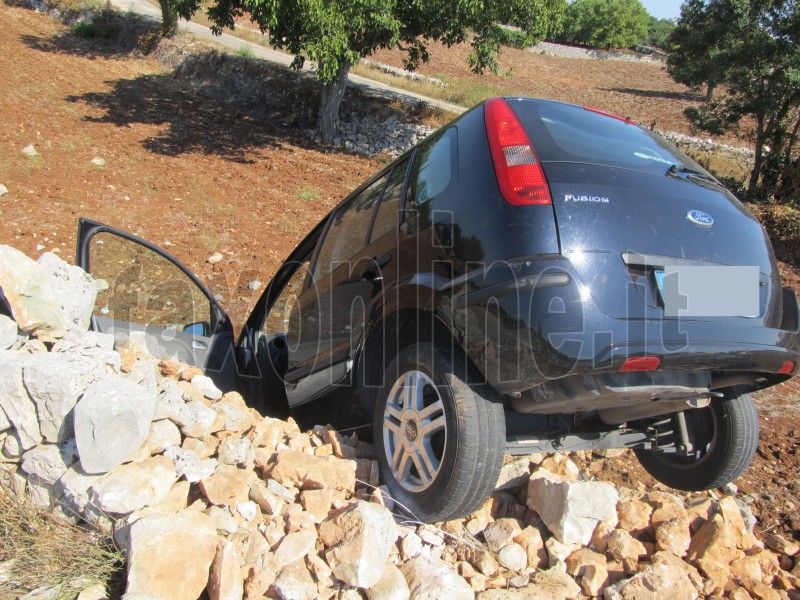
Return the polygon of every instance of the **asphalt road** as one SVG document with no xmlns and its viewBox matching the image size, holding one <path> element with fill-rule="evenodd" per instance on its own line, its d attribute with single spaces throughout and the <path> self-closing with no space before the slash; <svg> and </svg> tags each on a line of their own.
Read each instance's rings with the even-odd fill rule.
<svg viewBox="0 0 800 600">
<path fill-rule="evenodd" d="M 182 31 L 186 31 L 212 42 L 236 50 L 247 48 L 258 58 L 289 67 L 292 62 L 294 56 L 264 47 L 233 36 L 227 33 L 223 33 L 218 36 L 213 34 L 209 28 L 194 22 L 181 20 L 179 26 Z M 349 84 L 371 95 L 411 102 L 421 102 L 427 105 L 458 114 L 465 112 L 465 108 L 388 85 L 356 75 L 350 74 L 348 78 Z M 111 0 L 111 5 L 123 11 L 129 11 L 150 17 L 160 21 L 161 17 L 160 9 L 145 0 Z M 304 71 L 311 72 L 307 61 Z"/>
</svg>

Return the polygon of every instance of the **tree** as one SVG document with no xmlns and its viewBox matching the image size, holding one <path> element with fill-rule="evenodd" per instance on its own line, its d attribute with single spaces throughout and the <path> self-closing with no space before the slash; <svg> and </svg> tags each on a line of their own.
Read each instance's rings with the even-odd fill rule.
<svg viewBox="0 0 800 600">
<path fill-rule="evenodd" d="M 647 45 L 655 47 L 663 50 L 668 48 L 668 42 L 670 35 L 676 26 L 674 20 L 670 19 L 660 19 L 650 15 L 649 20 L 647 38 Z"/>
<path fill-rule="evenodd" d="M 338 129 L 338 115 L 351 66 L 378 49 L 400 47 L 406 54 L 406 66 L 411 69 L 428 60 L 427 45 L 434 40 L 449 46 L 470 40 L 473 48 L 468 60 L 473 71 L 480 74 L 487 69 L 497 72 L 497 59 L 503 34 L 500 23 L 521 27 L 530 46 L 541 40 L 558 26 L 566 6 L 566 0 L 410 0 L 213 0 L 207 10 L 215 32 L 220 33 L 223 28 L 234 28 L 234 18 L 247 13 L 269 37 L 270 45 L 295 54 L 293 67 L 301 68 L 306 59 L 317 62 L 316 76 L 322 85 L 319 120 L 322 142 L 331 143 Z M 180 0 L 180 15 L 189 18 L 199 7 L 199 0 Z"/>
<path fill-rule="evenodd" d="M 647 37 L 650 16 L 639 0 L 574 0 L 568 8 L 562 38 L 565 42 L 580 44 L 598 48 L 620 48 L 633 46 Z"/>
<path fill-rule="evenodd" d="M 672 39 L 670 72 L 676 80 L 696 87 L 725 85 L 724 93 L 686 111 L 687 116 L 695 126 L 711 133 L 741 132 L 742 121 L 749 117 L 755 124 L 743 134 L 754 142 L 754 166 L 750 176 L 748 194 L 752 197 L 759 191 L 769 194 L 778 185 L 781 173 L 791 162 L 794 155 L 800 125 L 800 4 L 796 0 L 691 0 L 686 3 Z M 698 41 L 703 37 L 712 38 L 704 44 L 707 55 L 701 54 L 703 45 Z"/>
<path fill-rule="evenodd" d="M 159 0 L 162 17 L 161 36 L 164 37 L 172 37 L 177 33 L 178 17 L 179 19 L 178 10 L 175 0 Z"/>
</svg>

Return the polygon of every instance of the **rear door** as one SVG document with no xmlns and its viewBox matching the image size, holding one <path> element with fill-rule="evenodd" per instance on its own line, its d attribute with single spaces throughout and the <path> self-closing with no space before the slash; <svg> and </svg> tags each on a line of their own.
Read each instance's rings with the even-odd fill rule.
<svg viewBox="0 0 800 600">
<path fill-rule="evenodd" d="M 233 330 L 230 320 L 207 288 L 177 259 L 153 245 L 135 236 L 103 224 L 80 218 L 76 263 L 100 282 L 102 289 L 98 292 L 92 320 L 93 330 L 111 334 L 119 341 L 134 339 L 146 345 L 148 351 L 157 358 L 170 358 L 202 368 L 213 378 L 217 386 L 226 391 L 236 387 L 236 368 L 233 350 Z"/>
</svg>

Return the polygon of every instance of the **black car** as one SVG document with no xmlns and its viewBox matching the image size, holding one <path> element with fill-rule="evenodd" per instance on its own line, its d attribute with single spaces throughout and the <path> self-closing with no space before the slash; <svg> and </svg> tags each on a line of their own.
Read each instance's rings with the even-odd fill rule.
<svg viewBox="0 0 800 600">
<path fill-rule="evenodd" d="M 496 98 L 482 103 L 403 155 L 348 196 L 308 235 L 276 273 L 234 345 L 232 325 L 210 292 L 175 259 L 145 242 L 103 225 L 81 220 L 78 263 L 111 286 L 99 295 L 93 325 L 102 331 L 144 331 L 154 351 L 205 367 L 223 389 L 240 389 L 250 404 L 267 415 L 330 396 L 335 388 L 352 388 L 371 420 L 382 477 L 396 499 L 422 521 L 444 520 L 468 514 L 483 502 L 496 483 L 504 455 L 544 451 L 631 448 L 654 478 L 685 491 L 718 487 L 736 478 L 749 465 L 758 444 L 758 419 L 750 393 L 786 380 L 796 373 L 800 350 L 797 297 L 781 281 L 769 240 L 760 224 L 717 180 L 659 136 L 628 121 L 582 107 L 544 100 Z"/>
</svg>

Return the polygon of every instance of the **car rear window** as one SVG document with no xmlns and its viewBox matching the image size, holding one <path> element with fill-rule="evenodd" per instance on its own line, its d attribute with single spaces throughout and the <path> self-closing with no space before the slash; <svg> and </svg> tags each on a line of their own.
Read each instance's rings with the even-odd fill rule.
<svg viewBox="0 0 800 600">
<path fill-rule="evenodd" d="M 620 119 L 572 105 L 551 102 L 531 101 L 526 100 L 516 101 L 511 100 L 510 104 L 527 131 L 532 143 L 542 162 L 567 162 L 597 164 L 663 174 L 673 165 L 681 166 L 704 173 L 703 169 L 687 156 L 677 150 L 661 137 L 636 125 Z"/>
</svg>

